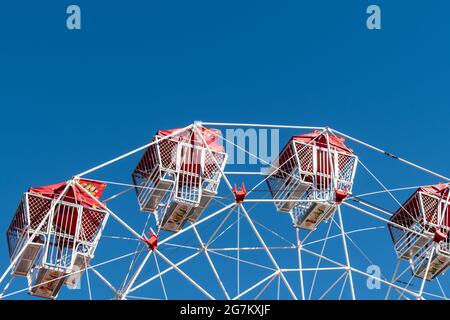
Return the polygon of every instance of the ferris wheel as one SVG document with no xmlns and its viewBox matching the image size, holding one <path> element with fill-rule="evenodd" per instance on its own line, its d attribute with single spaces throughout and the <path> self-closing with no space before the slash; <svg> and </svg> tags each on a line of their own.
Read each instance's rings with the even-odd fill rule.
<svg viewBox="0 0 450 320">
<path fill-rule="evenodd" d="M 183 128 L 157 131 L 151 142 L 79 174 L 63 182 L 29 189 L 23 195 L 7 231 L 7 244 L 10 263 L 0 277 L 0 298 L 95 299 L 350 299 L 448 299 L 450 279 L 446 272 L 450 265 L 450 179 L 440 174 L 332 128 L 277 125 L 195 122 Z M 283 146 L 271 162 L 247 146 L 223 134 L 229 128 L 276 130 L 284 141 Z M 229 151 L 231 147 L 250 161 L 251 165 L 230 164 Z M 396 172 L 395 180 L 388 172 Z M 386 175 L 380 168 L 389 168 Z"/>
</svg>

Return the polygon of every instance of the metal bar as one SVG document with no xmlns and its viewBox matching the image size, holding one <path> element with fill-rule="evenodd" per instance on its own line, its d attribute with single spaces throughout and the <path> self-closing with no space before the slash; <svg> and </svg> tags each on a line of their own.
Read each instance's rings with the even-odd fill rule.
<svg viewBox="0 0 450 320">
<path fill-rule="evenodd" d="M 215 298 L 204 289 L 191 278 L 184 272 L 175 264 L 166 257 L 160 252 L 157 250 L 154 251 L 165 261 L 170 265 L 177 271 L 186 279 L 192 284 L 200 291 L 211 300 L 215 300 Z"/>
<path fill-rule="evenodd" d="M 334 283 L 325 291 L 319 299 L 320 300 L 321 300 L 336 286 L 340 281 L 343 277 L 347 275 L 347 272 L 343 272 L 345 273 L 342 273 Z"/>
<path fill-rule="evenodd" d="M 270 128 L 289 129 L 310 130 L 323 130 L 326 128 L 324 127 L 304 126 L 282 125 L 260 124 L 253 124 L 235 123 L 231 123 L 209 122 L 201 122 L 202 125 L 216 126 L 233 127 L 251 127 Z"/>
<path fill-rule="evenodd" d="M 233 191 L 233 187 L 229 181 L 221 165 L 219 164 L 204 138 L 197 126 L 194 126 L 194 129 L 200 137 L 202 141 L 202 142 L 206 147 L 214 163 L 217 167 L 221 173 L 225 182 L 227 185 L 231 193 L 234 195 Z"/>
<path fill-rule="evenodd" d="M 275 276 L 280 272 L 278 271 L 277 271 L 263 279 L 257 283 L 241 293 L 232 299 L 233 300 L 237 300 L 241 298 L 244 295 L 253 290 L 262 284 Z"/>
<path fill-rule="evenodd" d="M 344 267 L 321 267 L 317 268 L 303 268 L 285 269 L 281 269 L 282 272 L 290 272 L 307 271 L 332 271 L 341 270 L 345 270 L 348 268 Z"/>
<path fill-rule="evenodd" d="M 95 197 L 80 184 L 76 181 L 75 180 L 75 184 L 84 190 L 87 195 L 91 198 L 101 207 L 105 210 L 117 221 L 122 225 L 129 231 L 138 239 L 141 240 L 143 239 L 141 235 L 137 233 L 137 232 L 126 223 L 117 215 L 112 211 L 104 204 L 99 200 Z"/>
<path fill-rule="evenodd" d="M 368 148 L 378 152 L 386 155 L 393 159 L 397 160 L 413 167 L 420 170 L 447 181 L 450 182 L 450 178 L 425 168 L 412 162 L 394 155 L 390 153 L 379 148 L 364 142 L 353 137 L 345 134 L 336 130 L 330 128 L 329 130 L 333 133 L 337 134 L 364 146 Z"/>
<path fill-rule="evenodd" d="M 427 265 L 424 276 L 423 280 L 422 280 L 419 292 L 417 296 L 417 300 L 422 299 L 423 292 L 427 278 L 430 267 L 431 266 L 432 258 L 436 249 L 436 246 L 433 246 L 431 251 L 428 256 L 428 260 Z"/>
<path fill-rule="evenodd" d="M 422 234 L 414 230 L 403 226 L 386 219 L 378 216 L 366 210 L 360 208 L 356 206 L 352 205 L 347 202 L 344 201 L 342 204 L 361 212 L 372 217 L 373 217 L 386 223 L 401 229 L 405 231 L 413 233 L 420 236 L 424 236 Z"/>
<path fill-rule="evenodd" d="M 95 275 L 97 275 L 99 279 L 103 282 L 115 293 L 117 293 L 117 291 L 115 287 L 101 274 L 98 270 L 93 267 L 91 267 L 91 269 Z"/>
<path fill-rule="evenodd" d="M 190 225 L 176 233 L 166 238 L 159 243 L 159 245 L 161 245 L 184 233 L 185 232 L 192 229 L 195 226 L 197 226 L 216 216 L 224 211 L 225 211 L 230 208 L 235 206 L 236 205 L 234 202 L 220 209 L 204 218 Z"/>
<path fill-rule="evenodd" d="M 133 252 L 121 256 L 119 257 L 113 258 L 109 260 L 99 263 L 93 266 L 89 266 L 89 267 L 72 272 L 72 275 L 78 274 L 83 271 L 87 269 L 92 269 L 93 267 L 97 267 L 111 263 L 125 258 L 135 254 L 135 252 Z M 34 286 L 19 290 L 16 291 L 3 296 L 4 297 L 8 297 L 26 291 L 30 289 L 38 286 L 47 284 L 61 279 L 65 277 L 67 277 L 67 275 L 63 275 L 61 276 L 50 280 L 45 282 L 34 285 Z"/>
<path fill-rule="evenodd" d="M 188 126 L 175 131 L 172 133 L 159 139 L 145 145 L 137 148 L 131 151 L 99 165 L 76 175 L 75 178 L 79 178 L 93 172 L 98 170 L 104 167 L 114 163 L 134 154 L 142 150 L 146 149 L 152 145 L 160 142 L 161 141 L 168 139 L 192 127 L 193 126 L 192 124 Z"/>
<path fill-rule="evenodd" d="M 255 202 L 259 203 L 266 202 L 271 203 L 276 202 L 291 203 L 289 202 L 300 203 L 307 203 L 312 201 L 310 200 L 300 200 L 302 199 L 297 200 L 293 200 L 285 199 L 287 200 L 269 199 L 244 199 L 243 203 L 244 202 L 250 203 Z M 314 200 L 314 202 L 321 203 L 327 203 L 330 201 L 324 200 Z"/>
<path fill-rule="evenodd" d="M 115 298 L 121 300 L 125 300 L 128 293 L 129 293 L 132 286 L 141 272 L 143 268 L 147 262 L 153 251 L 149 250 L 145 256 L 143 260 L 136 271 L 133 275 L 130 280 L 125 286 L 122 290 L 119 291 Z"/>
<path fill-rule="evenodd" d="M 72 186 L 73 180 L 68 180 L 66 186 L 63 191 L 56 200 L 52 204 L 49 211 L 46 214 L 36 229 L 29 238 L 25 244 L 19 252 L 11 262 L 6 270 L 5 270 L 0 279 L 0 284 L 3 281 L 7 274 L 11 271 L 13 267 L 18 261 L 19 260 L 29 244 L 32 242 L 37 234 L 43 226 L 53 211 L 56 205 L 62 198 L 68 190 L 70 186 Z"/>
<path fill-rule="evenodd" d="M 12 283 L 15 277 L 15 275 L 12 275 L 9 282 L 7 283 L 0 294 L 0 298 L 1 300 L 3 296 L 6 292 Z"/>
<path fill-rule="evenodd" d="M 205 245 L 205 244 L 200 236 L 200 235 L 195 227 L 194 226 L 193 230 L 200 244 L 203 248 L 203 252 L 204 252 L 210 266 L 219 284 L 227 299 L 230 300 L 230 297 L 214 265 Z"/>
<path fill-rule="evenodd" d="M 240 262 L 243 263 L 271 271 L 275 271 L 276 269 L 269 267 L 256 263 L 244 259 L 240 259 Z M 216 252 L 218 251 L 208 250 L 212 253 L 219 256 L 235 261 L 239 261 L 238 260 L 236 257 L 227 255 L 222 253 Z"/>
<path fill-rule="evenodd" d="M 363 275 L 372 279 L 374 279 L 394 288 L 405 291 L 412 295 L 417 296 L 417 294 L 405 288 L 403 288 L 378 277 L 376 277 L 372 275 L 357 269 L 351 266 L 351 270 L 356 273 Z M 303 251 L 314 256 L 321 257 L 323 259 L 336 265 L 345 268 L 343 269 L 348 269 L 348 266 L 331 259 L 324 256 L 321 256 L 313 251 L 303 248 Z"/>
<path fill-rule="evenodd" d="M 276 278 L 275 275 L 265 284 L 265 285 L 257 295 L 255 298 L 255 300 L 259 299 L 259 298 L 266 290 L 274 280 Z"/>
<path fill-rule="evenodd" d="M 175 268 L 171 266 L 163 271 L 158 273 L 158 274 L 146 280 L 141 283 L 130 289 L 129 293 L 133 292 L 147 284 L 156 279 L 160 277 L 166 273 L 174 269 Z M 177 266 L 179 266 L 195 257 L 201 253 L 199 252 L 197 252 L 180 261 L 175 264 Z"/>
<path fill-rule="evenodd" d="M 321 248 L 321 252 L 320 252 L 318 261 L 316 266 L 316 270 L 314 274 L 312 283 L 310 289 L 308 299 L 311 300 L 312 294 L 316 281 L 318 273 L 318 271 L 317 271 L 320 267 L 321 262 L 322 260 L 323 254 L 329 239 L 329 235 L 331 230 L 332 224 L 330 223 L 328 227 L 327 232 L 324 239 L 323 244 Z"/>
<path fill-rule="evenodd" d="M 396 277 L 401 261 L 401 259 L 397 259 L 396 267 L 395 267 L 393 275 L 391 282 L 394 283 L 396 279 Z M 385 299 L 386 301 L 389 298 L 391 290 L 392 290 L 392 287 L 389 287 L 386 294 Z"/>
<path fill-rule="evenodd" d="M 239 247 L 241 248 L 233 247 L 229 247 L 225 248 L 210 248 L 207 250 L 212 251 L 234 251 L 238 250 L 242 251 L 257 250 L 265 250 L 265 248 L 263 247 Z M 297 246 L 287 246 L 273 247 L 267 247 L 271 250 L 293 250 L 297 249 Z"/>
<path fill-rule="evenodd" d="M 157 269 L 161 285 L 165 299 L 168 300 L 168 298 L 166 290 L 162 276 L 158 261 L 156 255 L 153 255 L 154 259 Z"/>
<path fill-rule="evenodd" d="M 338 208 L 338 215 L 340 228 L 344 250 L 347 267 L 348 267 L 349 281 L 351 292 L 352 299 L 355 300 L 356 298 L 354 288 L 353 279 L 351 271 L 351 267 L 350 262 L 347 245 L 346 241 L 346 237 L 344 229 L 342 216 L 340 206 Z"/>
<path fill-rule="evenodd" d="M 266 252 L 269 257 L 269 258 L 277 270 L 280 270 L 278 264 L 271 253 L 266 244 L 259 233 L 254 224 L 243 205 L 239 204 L 244 214 L 250 225 L 256 236 L 265 249 Z M 287 288 L 291 295 L 296 301 L 298 299 L 297 298 L 290 285 L 281 271 L 280 275 Z"/>
<path fill-rule="evenodd" d="M 260 175 L 264 176 L 265 174 L 265 173 L 260 171 L 254 172 L 248 171 L 244 172 L 230 171 L 225 171 L 225 174 L 230 175 Z"/>
<path fill-rule="evenodd" d="M 351 267 L 351 271 L 365 276 L 371 278 L 394 288 L 405 291 L 414 296 L 417 296 L 417 294 L 407 289 L 394 284 L 383 279 L 372 275 L 357 269 L 353 267 Z"/>
</svg>

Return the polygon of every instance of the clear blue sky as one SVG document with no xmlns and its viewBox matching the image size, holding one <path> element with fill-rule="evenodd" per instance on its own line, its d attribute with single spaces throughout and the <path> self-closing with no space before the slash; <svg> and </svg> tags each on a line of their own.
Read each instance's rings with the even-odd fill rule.
<svg viewBox="0 0 450 320">
<path fill-rule="evenodd" d="M 2 148 L 0 189 L 1 209 L 0 230 L 6 230 L 21 195 L 29 186 L 43 185 L 57 182 L 147 142 L 157 129 L 179 127 L 195 120 L 229 122 L 269 123 L 330 126 L 387 149 L 445 175 L 450 175 L 447 120 L 450 116 L 450 94 L 449 90 L 450 52 L 448 12 L 450 5 L 447 1 L 282 1 L 85 1 L 73 1 L 82 9 L 82 31 L 68 31 L 65 24 L 67 1 L 10 1 L 0 6 L 0 138 Z M 421 175 L 412 176 L 410 171 L 401 172 L 390 162 L 379 162 L 367 154 L 365 161 L 392 187 L 438 182 L 432 177 Z M 370 31 L 365 27 L 366 9 L 369 4 L 379 4 L 382 11 L 382 30 Z M 127 180 L 135 159 L 111 173 L 120 181 Z M 5 268 L 8 260 L 4 237 L 0 243 L 0 265 Z M 387 241 L 380 247 L 390 258 L 380 260 L 388 265 L 393 264 L 392 249 Z M 78 292 L 66 292 L 63 297 L 76 299 Z"/>
</svg>

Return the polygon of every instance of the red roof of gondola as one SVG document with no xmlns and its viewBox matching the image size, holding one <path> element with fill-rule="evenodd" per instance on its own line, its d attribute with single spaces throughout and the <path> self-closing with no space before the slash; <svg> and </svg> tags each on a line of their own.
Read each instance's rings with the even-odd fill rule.
<svg viewBox="0 0 450 320">
<path fill-rule="evenodd" d="M 436 185 L 427 186 L 423 186 L 419 188 L 418 188 L 417 192 L 419 192 L 419 191 L 434 195 L 440 197 L 447 197 L 449 194 L 449 187 L 448 185 L 443 183 L 440 183 Z"/>
<path fill-rule="evenodd" d="M 417 189 L 403 204 L 391 217 L 390 220 L 393 221 L 398 218 L 398 216 L 402 217 L 403 216 L 410 216 L 410 212 L 409 214 L 406 209 L 405 211 L 405 206 L 420 192 L 432 195 L 446 200 L 449 195 L 449 185 L 441 183 L 439 183 L 436 185 L 422 186 Z M 447 210 L 448 214 L 450 214 L 450 205 Z"/>
<path fill-rule="evenodd" d="M 97 203 L 87 192 L 77 185 L 72 185 L 67 191 L 65 195 L 62 198 L 62 200 L 67 202 L 79 204 L 89 207 L 98 207 Z M 64 190 L 67 185 L 67 182 L 58 183 L 46 186 L 36 187 L 29 188 L 29 192 L 41 195 L 49 198 L 56 199 L 62 194 Z M 99 200 L 105 189 L 106 188 L 106 184 L 100 182 L 88 180 L 83 180 L 81 179 L 77 182 L 81 185 L 92 195 Z"/>
<path fill-rule="evenodd" d="M 305 143 L 310 143 L 324 148 L 328 148 L 328 144 L 326 139 L 326 135 L 321 130 L 316 130 L 310 133 L 298 135 L 293 136 L 292 139 L 296 141 L 301 141 Z M 344 144 L 345 140 L 344 138 L 330 134 L 328 134 L 329 144 L 331 149 L 351 153 L 354 151 L 348 147 Z"/>
<path fill-rule="evenodd" d="M 224 152 L 225 150 L 222 144 L 218 143 L 218 139 L 221 135 L 220 130 L 211 128 L 207 128 L 201 127 L 199 129 L 206 143 L 213 151 Z M 192 129 L 188 129 L 170 138 L 179 141 L 188 142 L 197 145 L 204 146 L 203 140 L 198 136 L 197 132 Z M 163 137 L 172 134 L 177 131 L 183 129 L 177 128 L 176 129 L 162 130 L 157 131 L 157 135 Z"/>
</svg>

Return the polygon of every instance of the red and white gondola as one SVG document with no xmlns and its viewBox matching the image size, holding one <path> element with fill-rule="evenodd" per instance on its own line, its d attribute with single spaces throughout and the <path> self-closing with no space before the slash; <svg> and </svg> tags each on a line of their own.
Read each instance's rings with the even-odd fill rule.
<svg viewBox="0 0 450 320">
<path fill-rule="evenodd" d="M 188 220 L 195 223 L 217 193 L 223 170 L 226 162 L 227 156 L 222 145 L 217 142 L 221 132 L 215 129 L 199 128 L 194 127 L 186 130 L 175 129 L 158 131 L 153 140 L 155 142 L 145 152 L 132 174 L 140 210 L 146 212 L 154 212 L 159 227 L 163 230 L 174 232 L 179 231 Z"/>
<path fill-rule="evenodd" d="M 450 266 L 450 242 L 449 238 L 450 226 L 450 189 L 448 184 L 438 184 L 431 186 L 425 186 L 418 188 L 402 206 L 391 216 L 390 220 L 394 223 L 405 228 L 402 228 L 389 224 L 389 229 L 394 245 L 394 249 L 400 259 L 410 261 L 414 275 L 421 278 L 425 277 L 429 280 L 446 271 Z M 428 265 L 430 265 L 427 275 L 426 273 Z"/>
<path fill-rule="evenodd" d="M 267 183 L 273 199 L 277 200 L 275 204 L 278 211 L 290 213 L 294 226 L 313 231 L 321 222 L 331 217 L 339 205 L 351 191 L 357 166 L 357 157 L 350 148 L 345 145 L 343 138 L 332 135 L 325 131 L 315 131 L 311 133 L 293 136 L 276 159 L 274 167 L 269 172 Z"/>
<path fill-rule="evenodd" d="M 27 277 L 29 285 L 29 293 L 41 297 L 55 299 L 63 285 L 73 288 L 77 286 L 84 270 L 92 259 L 103 229 L 108 217 L 108 213 L 99 207 L 95 199 L 99 199 L 107 185 L 95 181 L 77 180 L 80 185 L 72 183 L 60 183 L 42 187 L 31 188 L 24 194 L 11 223 L 7 231 L 7 239 L 10 257 L 12 261 L 20 254 L 13 268 L 13 275 Z"/>
</svg>

